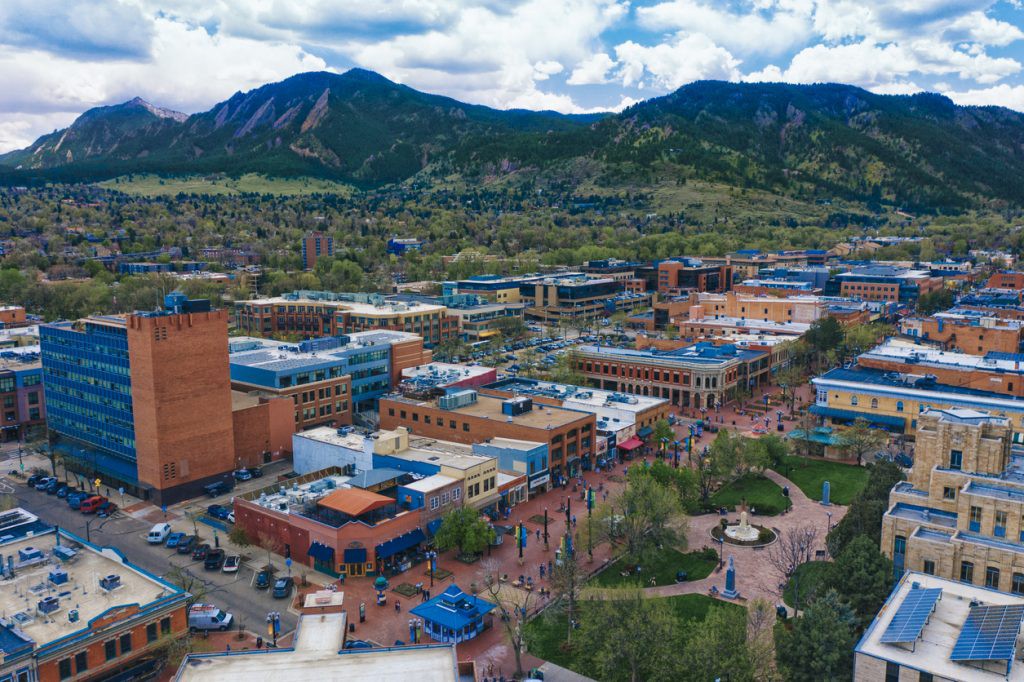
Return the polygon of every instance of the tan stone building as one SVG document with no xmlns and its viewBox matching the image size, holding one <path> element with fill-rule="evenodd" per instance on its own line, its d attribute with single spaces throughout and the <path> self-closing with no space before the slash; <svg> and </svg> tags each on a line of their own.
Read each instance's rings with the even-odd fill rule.
<svg viewBox="0 0 1024 682">
<path fill-rule="evenodd" d="M 890 494 L 890 507 L 883 518 L 881 550 L 893 560 L 898 574 L 904 570 L 916 571 L 1006 592 L 1024 594 L 1024 454 L 1012 450 L 1012 429 L 1008 419 L 968 409 L 928 410 L 918 418 L 915 463 L 907 481 L 896 484 Z"/>
</svg>

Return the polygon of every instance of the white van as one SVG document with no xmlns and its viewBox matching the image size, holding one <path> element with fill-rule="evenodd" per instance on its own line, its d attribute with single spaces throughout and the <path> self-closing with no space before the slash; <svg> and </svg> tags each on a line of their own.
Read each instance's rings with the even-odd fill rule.
<svg viewBox="0 0 1024 682">
<path fill-rule="evenodd" d="M 201 630 L 215 630 L 224 631 L 228 629 L 233 622 L 233 618 L 232 614 L 224 612 L 214 605 L 198 603 L 193 605 L 189 610 L 188 615 L 188 623 L 190 630 L 194 631 Z"/>
<path fill-rule="evenodd" d="M 158 523 L 152 527 L 148 534 L 147 539 L 150 544 L 160 544 L 164 542 L 171 531 L 171 526 L 167 523 Z"/>
</svg>

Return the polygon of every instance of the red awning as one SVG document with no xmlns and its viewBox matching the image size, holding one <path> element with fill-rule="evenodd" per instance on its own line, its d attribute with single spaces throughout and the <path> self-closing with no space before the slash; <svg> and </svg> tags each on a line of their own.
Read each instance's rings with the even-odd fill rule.
<svg viewBox="0 0 1024 682">
<path fill-rule="evenodd" d="M 617 448 L 629 451 L 634 450 L 642 446 L 643 442 L 638 438 L 634 436 L 617 445 Z"/>
</svg>

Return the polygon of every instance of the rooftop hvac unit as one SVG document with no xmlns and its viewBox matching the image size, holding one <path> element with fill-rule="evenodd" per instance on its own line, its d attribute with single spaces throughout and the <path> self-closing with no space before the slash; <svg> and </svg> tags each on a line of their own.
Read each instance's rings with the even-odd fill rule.
<svg viewBox="0 0 1024 682">
<path fill-rule="evenodd" d="M 438 407 L 447 410 L 452 410 L 456 409 L 477 403 L 477 392 L 472 390 L 466 390 L 438 397 Z"/>
<path fill-rule="evenodd" d="M 48 580 L 55 585 L 59 585 L 67 583 L 69 579 L 68 572 L 60 568 L 55 568 L 49 572 Z"/>
<path fill-rule="evenodd" d="M 108 591 L 113 590 L 121 586 L 121 580 L 119 575 L 115 574 L 110 574 L 100 579 L 99 583 L 101 588 Z"/>
<path fill-rule="evenodd" d="M 59 608 L 59 599 L 55 596 L 48 596 L 41 600 L 37 604 L 37 610 L 42 614 L 48 614 L 57 611 Z"/>
</svg>

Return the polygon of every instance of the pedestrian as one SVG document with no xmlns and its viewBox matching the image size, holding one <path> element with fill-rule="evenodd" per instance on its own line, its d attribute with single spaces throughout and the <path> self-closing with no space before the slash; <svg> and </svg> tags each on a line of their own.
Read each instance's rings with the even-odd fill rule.
<svg viewBox="0 0 1024 682">
<path fill-rule="evenodd" d="M 536 529 L 536 540 L 539 542 L 541 538 L 541 531 L 538 527 L 538 529 Z"/>
<path fill-rule="evenodd" d="M 396 613 L 400 612 L 401 608 L 400 606 L 400 602 L 397 598 L 395 601 L 395 609 Z"/>
<path fill-rule="evenodd" d="M 547 566 L 548 574 L 551 575 L 553 571 L 553 564 L 551 560 L 547 561 Z"/>
<path fill-rule="evenodd" d="M 571 519 L 572 523 L 572 526 L 575 528 L 577 524 L 576 516 L 574 514 Z"/>
<path fill-rule="evenodd" d="M 426 597 L 425 598 L 426 601 L 429 601 L 431 597 L 431 592 L 428 588 L 427 590 L 425 590 Z"/>
<path fill-rule="evenodd" d="M 231 646 L 229 642 L 226 646 L 226 652 L 230 653 L 231 651 Z"/>
<path fill-rule="evenodd" d="M 539 567 L 539 573 L 540 579 L 544 579 L 545 575 L 545 565 L 542 563 Z"/>
</svg>

